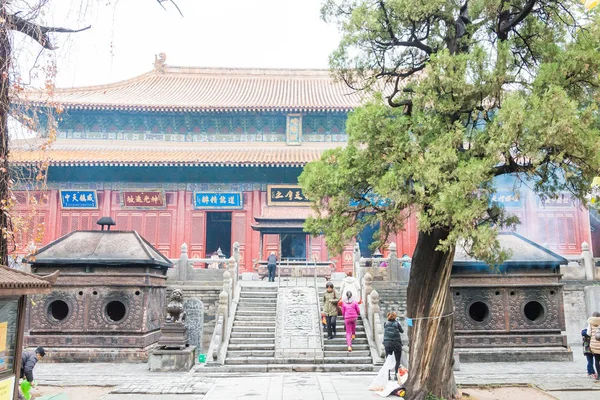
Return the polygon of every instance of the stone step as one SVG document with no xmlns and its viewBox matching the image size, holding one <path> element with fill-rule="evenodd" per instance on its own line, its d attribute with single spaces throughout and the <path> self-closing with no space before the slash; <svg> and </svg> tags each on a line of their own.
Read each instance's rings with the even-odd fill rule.
<svg viewBox="0 0 600 400">
<path fill-rule="evenodd" d="M 324 353 L 326 358 L 328 359 L 342 357 L 370 357 L 370 351 L 366 350 L 355 350 L 354 345 L 353 347 L 353 351 L 352 352 L 348 352 L 346 346 L 346 351 L 325 351 Z"/>
<path fill-rule="evenodd" d="M 246 306 L 249 307 L 276 307 L 277 303 L 277 299 L 268 299 L 253 298 L 249 299 L 243 299 L 243 303 L 242 300 L 238 305 L 238 307 Z"/>
<path fill-rule="evenodd" d="M 261 340 L 274 340 L 274 330 L 262 331 L 250 331 L 241 329 L 237 330 L 234 329 L 231 334 L 231 339 L 239 339 L 254 340 L 252 339 Z"/>
<path fill-rule="evenodd" d="M 267 326 L 245 325 L 236 325 L 234 321 L 233 329 L 232 327 L 232 332 L 238 333 L 239 332 L 245 332 L 249 334 L 254 333 L 268 333 L 272 335 L 274 335 L 275 331 L 275 325 L 271 326 Z"/>
<path fill-rule="evenodd" d="M 324 346 L 324 351 L 347 351 L 347 346 L 345 342 L 342 344 L 336 343 L 332 344 L 328 344 L 331 342 L 327 340 L 326 339 Z M 368 344 L 359 344 L 354 342 L 356 341 L 353 341 L 353 350 L 359 351 L 366 350 L 364 351 L 369 351 L 370 349 Z"/>
<path fill-rule="evenodd" d="M 275 360 L 274 357 L 231 357 L 227 356 L 225 360 L 225 364 L 234 365 L 239 364 L 246 365 L 251 364 L 249 365 L 256 364 L 273 364 Z"/>
<path fill-rule="evenodd" d="M 258 317 L 254 316 L 240 315 L 236 315 L 235 320 L 236 321 L 242 321 L 246 322 L 251 321 L 256 323 L 267 322 L 275 322 L 276 320 L 275 316 L 273 315 L 269 315 Z"/>
<path fill-rule="evenodd" d="M 358 328 L 357 326 L 356 332 L 356 336 L 362 336 L 366 337 L 366 332 L 364 328 Z M 341 335 L 345 337 L 346 331 L 345 329 L 340 329 L 339 326 L 336 330 L 337 336 L 340 336 Z M 324 336 L 327 336 L 327 331 L 325 328 L 324 332 Z"/>
<path fill-rule="evenodd" d="M 240 316 L 239 315 L 243 316 L 259 318 L 267 317 L 271 316 L 275 316 L 276 312 L 276 309 L 270 310 L 261 309 L 259 310 L 245 309 L 239 310 L 239 308 L 236 312 L 236 316 Z"/>
<path fill-rule="evenodd" d="M 227 357 L 231 358 L 235 358 L 266 357 L 274 357 L 275 352 L 274 348 L 273 350 L 232 350 L 227 349 Z"/>
<path fill-rule="evenodd" d="M 345 336 L 340 338 L 339 334 L 336 338 L 330 340 L 326 340 L 327 343 L 331 345 L 341 345 L 346 346 L 346 341 Z M 368 345 L 368 340 L 364 337 L 356 337 L 356 338 L 352 340 L 353 345 Z"/>
<path fill-rule="evenodd" d="M 278 288 L 275 286 L 271 284 L 266 284 L 262 285 L 249 287 L 250 286 L 244 286 L 242 287 L 242 291 L 272 291 L 277 292 Z"/>
<path fill-rule="evenodd" d="M 241 336 L 235 337 L 233 335 L 230 339 L 230 345 L 233 344 L 257 345 L 264 344 L 273 344 L 274 346 L 275 340 L 274 334 L 270 337 L 249 337 L 251 338 Z"/>
<path fill-rule="evenodd" d="M 260 305 L 258 304 L 254 305 L 242 304 L 238 305 L 237 310 L 256 311 L 268 311 L 273 312 L 277 309 L 276 304 L 277 303 L 273 303 L 273 305 Z"/>
<path fill-rule="evenodd" d="M 277 298 L 278 294 L 277 292 L 269 292 L 249 291 L 243 291 L 239 294 L 241 299 L 248 298 L 258 298 L 273 299 Z"/>
<path fill-rule="evenodd" d="M 236 312 L 236 317 L 237 315 L 250 316 L 254 316 L 258 317 L 269 316 L 273 315 L 274 311 L 274 310 L 257 309 L 257 310 L 238 309 Z"/>
<path fill-rule="evenodd" d="M 233 327 L 234 326 L 256 326 L 258 325 L 268 327 L 274 327 L 276 323 L 276 321 L 275 320 L 269 321 L 255 320 L 257 319 L 247 320 L 238 320 L 237 317 L 234 321 Z"/>
<path fill-rule="evenodd" d="M 241 343 L 229 343 L 228 351 L 252 350 L 266 350 L 275 351 L 275 344 L 273 339 L 273 342 L 269 344 L 270 343 L 264 343 L 260 344 L 260 343 L 255 344 Z"/>
<path fill-rule="evenodd" d="M 333 357 L 326 357 L 325 362 L 329 364 L 339 364 L 343 363 L 350 364 L 367 364 L 371 363 L 372 365 L 372 360 L 370 356 L 366 357 L 357 356 L 353 355 L 354 351 L 347 356 Z"/>
<path fill-rule="evenodd" d="M 223 366 L 195 366 L 193 373 L 205 376 L 214 376 L 218 377 L 225 373 L 256 373 L 279 372 L 323 372 L 327 373 L 338 372 L 371 372 L 376 370 L 372 363 L 360 364 L 332 364 L 328 363 L 320 364 L 306 364 L 302 363 L 294 364 L 257 364 L 259 365 L 245 364 L 234 365 L 225 363 L 227 364 Z"/>
</svg>

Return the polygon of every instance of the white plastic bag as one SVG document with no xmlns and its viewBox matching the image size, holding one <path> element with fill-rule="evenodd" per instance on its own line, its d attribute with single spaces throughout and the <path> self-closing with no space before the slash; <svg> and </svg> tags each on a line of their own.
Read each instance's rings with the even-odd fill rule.
<svg viewBox="0 0 600 400">
<path fill-rule="evenodd" d="M 388 383 L 389 371 L 395 369 L 395 358 L 393 354 L 390 354 L 386 359 L 384 364 L 378 373 L 374 380 L 368 388 L 369 390 L 374 391 L 381 391 L 385 389 Z"/>
<path fill-rule="evenodd" d="M 398 383 L 392 380 L 393 381 L 388 381 L 386 387 L 381 391 L 375 392 L 381 397 L 388 397 L 395 390 L 401 387 Z M 397 397 L 397 399 L 399 399 L 400 400 L 401 399 Z"/>
</svg>

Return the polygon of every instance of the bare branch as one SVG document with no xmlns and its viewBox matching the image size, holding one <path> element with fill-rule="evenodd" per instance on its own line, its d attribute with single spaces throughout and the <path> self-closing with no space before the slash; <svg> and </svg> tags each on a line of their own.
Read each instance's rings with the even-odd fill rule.
<svg viewBox="0 0 600 400">
<path fill-rule="evenodd" d="M 83 31 L 88 29 L 92 26 L 88 26 L 80 29 L 73 29 L 57 27 L 46 27 L 24 19 L 15 14 L 11 15 L 7 15 L 7 20 L 6 22 L 9 29 L 18 31 L 32 38 L 45 48 L 50 50 L 54 50 L 57 48 L 51 42 L 48 33 L 74 33 Z"/>
<path fill-rule="evenodd" d="M 178 6 L 175 1 L 171 0 L 157 0 L 157 1 L 161 6 L 162 8 L 166 10 L 166 9 L 162 3 L 168 1 L 172 3 L 178 11 L 183 18 L 183 14 Z"/>
</svg>

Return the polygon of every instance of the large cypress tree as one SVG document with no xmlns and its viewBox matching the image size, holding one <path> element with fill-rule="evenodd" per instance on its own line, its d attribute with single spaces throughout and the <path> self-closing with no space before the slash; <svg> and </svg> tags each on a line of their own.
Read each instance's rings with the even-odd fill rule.
<svg viewBox="0 0 600 400">
<path fill-rule="evenodd" d="M 416 319 L 410 331 L 410 361 L 407 399 L 423 399 L 430 394 L 449 399 L 458 396 L 452 370 L 453 348 L 453 304 L 449 289 L 451 267 L 456 245 L 463 245 L 474 256 L 494 264 L 507 256 L 499 249 L 496 232 L 519 221 L 506 213 L 501 204 L 492 201 L 495 177 L 512 173 L 517 181 L 526 181 L 541 198 L 556 198 L 567 192 L 583 203 L 593 178 L 600 170 L 598 116 L 600 57 L 600 20 L 597 14 L 587 12 L 579 0 L 328 0 L 323 7 L 324 19 L 337 23 L 343 35 L 339 47 L 331 56 L 332 71 L 352 87 L 372 94 L 370 103 L 350 113 L 347 125 L 349 140 L 347 147 L 326 152 L 319 161 L 307 165 L 299 180 L 307 196 L 313 200 L 320 217 L 307 221 L 308 230 L 325 233 L 330 249 L 338 251 L 368 224 L 381 223 L 381 245 L 389 233 L 400 230 L 409 214 L 417 216 L 419 233 L 410 275 L 407 315 Z M 373 194 L 386 200 L 373 201 Z"/>
</svg>

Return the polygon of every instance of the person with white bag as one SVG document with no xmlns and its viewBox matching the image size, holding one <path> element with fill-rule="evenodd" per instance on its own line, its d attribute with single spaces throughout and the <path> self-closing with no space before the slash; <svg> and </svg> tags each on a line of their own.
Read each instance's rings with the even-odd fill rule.
<svg viewBox="0 0 600 400">
<path fill-rule="evenodd" d="M 401 333 L 404 332 L 402 327 L 397 320 L 397 313 L 392 311 L 387 313 L 387 320 L 384 324 L 384 335 L 383 342 L 386 353 L 386 357 L 394 353 L 395 359 L 394 376 L 394 380 L 397 380 L 398 371 L 401 359 L 402 349 Z"/>
</svg>

